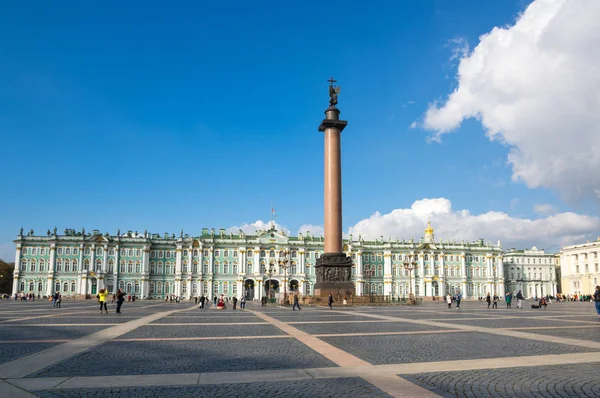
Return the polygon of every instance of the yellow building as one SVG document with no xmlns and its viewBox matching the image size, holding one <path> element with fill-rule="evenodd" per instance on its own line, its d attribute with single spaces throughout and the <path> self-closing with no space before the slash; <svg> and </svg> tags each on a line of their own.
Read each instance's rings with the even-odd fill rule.
<svg viewBox="0 0 600 398">
<path fill-rule="evenodd" d="M 600 247 L 600 236 L 596 241 L 564 247 L 560 252 L 561 281 L 563 294 L 573 295 L 575 294 L 582 295 L 593 294 L 596 286 L 599 284 L 600 278 L 599 259 Z"/>
</svg>

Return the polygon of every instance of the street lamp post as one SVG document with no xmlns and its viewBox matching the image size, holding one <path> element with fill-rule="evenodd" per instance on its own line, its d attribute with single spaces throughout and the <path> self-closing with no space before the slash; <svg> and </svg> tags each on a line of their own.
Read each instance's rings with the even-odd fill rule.
<svg viewBox="0 0 600 398">
<path fill-rule="evenodd" d="M 284 270 L 284 304 L 287 304 L 287 270 L 289 261 L 287 257 L 288 253 L 287 249 L 284 253 L 284 258 L 279 260 L 279 266 L 283 268 Z"/>
<path fill-rule="evenodd" d="M 409 272 L 409 289 L 410 293 L 409 294 L 409 299 L 412 303 L 414 299 L 412 285 L 412 271 L 416 268 L 417 264 L 415 261 L 405 261 L 403 264 L 404 268 Z"/>
<path fill-rule="evenodd" d="M 272 275 L 274 270 L 273 268 L 273 264 L 270 264 L 269 266 L 268 273 L 269 277 L 268 288 L 268 295 L 269 301 L 271 298 L 271 283 Z"/>
</svg>

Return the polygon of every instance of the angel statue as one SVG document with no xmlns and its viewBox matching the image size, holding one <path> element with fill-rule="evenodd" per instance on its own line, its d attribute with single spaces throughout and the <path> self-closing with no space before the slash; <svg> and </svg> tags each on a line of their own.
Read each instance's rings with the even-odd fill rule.
<svg viewBox="0 0 600 398">
<path fill-rule="evenodd" d="M 339 86 L 335 86 L 332 84 L 337 82 L 332 78 L 331 78 L 327 81 L 330 82 L 329 91 L 330 101 L 330 106 L 334 106 L 337 105 L 338 101 L 338 95 L 340 92 L 340 88 Z"/>
</svg>

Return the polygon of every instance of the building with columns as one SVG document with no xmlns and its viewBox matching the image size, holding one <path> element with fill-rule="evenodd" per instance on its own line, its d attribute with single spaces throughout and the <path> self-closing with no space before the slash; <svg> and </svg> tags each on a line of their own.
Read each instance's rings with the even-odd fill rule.
<svg viewBox="0 0 600 398">
<path fill-rule="evenodd" d="M 507 291 L 515 293 L 521 290 L 524 298 L 534 298 L 548 295 L 555 296 L 558 291 L 557 287 L 556 270 L 557 266 L 556 255 L 552 253 L 547 253 L 543 250 L 534 246 L 530 249 L 520 250 L 513 249 L 507 250 L 504 254 L 504 258 L 506 287 Z"/>
<path fill-rule="evenodd" d="M 595 287 L 600 284 L 599 256 L 600 250 L 600 236 L 596 241 L 563 247 L 560 253 L 560 264 L 562 293 L 566 295 L 590 295 L 594 293 Z"/>
<path fill-rule="evenodd" d="M 172 295 L 188 298 L 201 295 L 212 297 L 218 294 L 256 299 L 280 292 L 296 292 L 302 295 L 311 295 L 316 281 L 315 262 L 324 251 L 323 238 L 305 234 L 290 236 L 273 228 L 247 235 L 240 231 L 236 234 L 204 228 L 199 236 L 159 234 L 129 232 L 112 236 L 107 233 L 66 230 L 62 236 L 48 230 L 46 236 L 35 236 L 32 231 L 26 235 L 21 232 L 15 241 L 16 251 L 13 293 L 34 293 L 44 296 L 58 290 L 64 295 L 94 295 L 103 287 L 114 293 L 119 288 L 143 298 L 160 299 Z M 483 239 L 472 242 L 435 241 L 433 229 L 429 223 L 421 240 L 368 240 L 350 235 L 343 243 L 343 251 L 353 259 L 352 276 L 357 296 L 367 294 L 408 297 L 411 291 L 418 297 L 442 296 L 461 292 L 464 298 L 477 297 L 490 293 L 504 294 L 504 269 L 501 246 L 484 243 Z M 409 271 L 404 265 L 411 265 L 415 269 Z"/>
</svg>

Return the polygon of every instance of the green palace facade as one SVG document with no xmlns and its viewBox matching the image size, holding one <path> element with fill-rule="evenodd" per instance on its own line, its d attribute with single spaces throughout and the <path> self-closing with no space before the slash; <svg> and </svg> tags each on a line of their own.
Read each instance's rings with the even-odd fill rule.
<svg viewBox="0 0 600 398">
<path fill-rule="evenodd" d="M 262 297 L 285 292 L 311 296 L 316 279 L 314 264 L 324 250 L 324 240 L 308 233 L 291 236 L 272 228 L 246 235 L 241 230 L 236 234 L 204 227 L 199 236 L 164 234 L 129 232 L 112 235 L 95 230 L 90 233 L 68 229 L 61 236 L 56 230 L 47 232 L 46 236 L 35 236 L 32 230 L 24 236 L 22 229 L 15 242 L 16 248 L 13 293 L 32 293 L 46 297 L 56 290 L 65 295 L 95 295 L 102 287 L 114 294 L 119 287 L 127 293 L 143 298 L 162 299 L 169 296 L 188 298 L 203 295 L 210 297 L 220 294 L 258 300 Z M 501 246 L 484 243 L 483 239 L 472 242 L 435 241 L 433 228 L 428 224 L 424 237 L 418 240 L 368 240 L 350 235 L 344 242 L 343 249 L 353 260 L 352 275 L 357 295 L 382 295 L 407 298 L 411 292 L 418 297 L 442 296 L 460 291 L 464 297 L 476 297 L 491 293 L 504 294 L 504 272 Z"/>
</svg>

